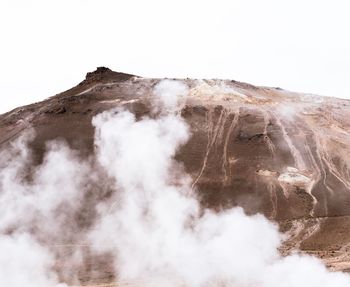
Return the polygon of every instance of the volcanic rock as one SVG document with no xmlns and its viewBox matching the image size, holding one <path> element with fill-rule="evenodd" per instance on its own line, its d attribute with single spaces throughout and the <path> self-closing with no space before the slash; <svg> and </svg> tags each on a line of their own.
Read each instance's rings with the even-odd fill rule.
<svg viewBox="0 0 350 287">
<path fill-rule="evenodd" d="M 350 266 L 350 257 L 346 253 L 350 240 L 350 101 L 341 99 L 291 92 L 279 88 L 259 87 L 231 80 L 204 80 L 182 79 L 189 88 L 189 94 L 182 103 L 181 114 L 190 127 L 192 136 L 188 143 L 182 147 L 176 156 L 193 179 L 193 187 L 197 190 L 202 206 L 218 210 L 239 205 L 249 214 L 261 213 L 279 224 L 281 230 L 290 236 L 280 251 L 286 254 L 297 248 L 304 252 L 319 256 L 332 270 L 347 270 Z M 76 87 L 41 102 L 15 109 L 0 116 L 0 150 L 29 127 L 33 127 L 37 133 L 32 145 L 36 163 L 42 162 L 46 141 L 58 138 L 64 139 L 73 148 L 88 156 L 93 150 L 94 131 L 90 120 L 97 114 L 115 107 L 123 107 L 135 113 L 138 118 L 147 115 L 152 116 L 152 89 L 162 79 L 150 79 L 112 71 L 104 66 L 88 74 L 85 79 Z"/>
</svg>

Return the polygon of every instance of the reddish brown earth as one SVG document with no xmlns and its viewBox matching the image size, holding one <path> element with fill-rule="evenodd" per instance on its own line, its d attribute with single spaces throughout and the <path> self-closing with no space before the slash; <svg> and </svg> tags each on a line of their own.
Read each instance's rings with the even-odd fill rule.
<svg viewBox="0 0 350 287">
<path fill-rule="evenodd" d="M 278 88 L 258 87 L 230 80 L 202 80 L 182 79 L 190 87 L 190 93 L 182 104 L 181 115 L 191 127 L 192 138 L 177 154 L 177 159 L 183 163 L 186 170 L 192 177 L 194 185 L 200 191 L 199 197 L 203 205 L 215 210 L 240 205 L 250 214 L 259 212 L 278 223 L 281 230 L 290 236 L 281 251 L 286 254 L 295 249 L 318 256 L 333 270 L 350 270 L 350 257 L 347 252 L 350 246 L 350 101 L 286 91 Z M 152 89 L 161 80 L 145 78 L 114 72 L 106 68 L 99 68 L 94 72 L 88 73 L 85 80 L 76 87 L 41 102 L 13 110 L 0 116 L 0 148 L 4 148 L 24 130 L 31 126 L 35 128 L 37 135 L 32 145 L 37 163 L 41 163 L 46 141 L 57 138 L 64 138 L 72 148 L 80 150 L 83 155 L 89 155 L 93 149 L 93 128 L 91 124 L 92 117 L 103 111 L 119 106 L 129 109 L 139 117 L 151 114 Z M 79 275 L 85 282 L 91 281 L 92 272 L 96 281 L 105 282 L 114 278 L 105 258 L 100 261 L 88 262 Z M 65 253 L 75 246 L 62 246 Z"/>
</svg>

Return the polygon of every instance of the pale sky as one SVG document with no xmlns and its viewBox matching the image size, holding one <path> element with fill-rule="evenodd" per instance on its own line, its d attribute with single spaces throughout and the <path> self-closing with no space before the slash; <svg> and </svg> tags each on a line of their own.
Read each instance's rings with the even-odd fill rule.
<svg viewBox="0 0 350 287">
<path fill-rule="evenodd" d="M 350 77 L 350 0 L 191 0 L 123 0 L 0 0 L 0 93 L 1 99 L 0 114 L 18 106 L 41 100 L 70 88 L 85 78 L 86 73 L 93 70 L 98 66 L 106 66 L 114 70 L 149 77 L 229 78 L 258 85 L 276 86 L 291 90 L 345 98 L 350 98 L 350 89 L 348 81 Z"/>
</svg>

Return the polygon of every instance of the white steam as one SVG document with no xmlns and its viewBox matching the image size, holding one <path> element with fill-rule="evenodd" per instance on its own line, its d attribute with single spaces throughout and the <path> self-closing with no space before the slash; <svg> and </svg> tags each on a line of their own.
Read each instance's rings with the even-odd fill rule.
<svg viewBox="0 0 350 287">
<path fill-rule="evenodd" d="M 182 119 L 171 114 L 154 119 L 144 119 L 138 122 L 133 115 L 125 110 L 115 114 L 107 112 L 96 117 L 94 121 L 99 162 L 115 180 L 117 191 L 112 201 L 99 205 L 100 221 L 90 238 L 101 252 L 112 252 L 116 260 L 115 267 L 119 280 L 138 284 L 142 286 L 228 286 L 242 287 L 319 286 L 350 286 L 350 278 L 344 274 L 328 272 L 319 260 L 306 256 L 294 255 L 282 259 L 277 250 L 282 240 L 282 235 L 278 233 L 277 227 L 261 215 L 247 216 L 240 207 L 218 213 L 207 210 L 202 210 L 190 187 L 190 180 L 174 157 L 177 150 L 189 137 L 187 125 Z M 163 108 L 176 112 L 176 97 L 179 93 L 168 86 L 176 87 L 177 84 L 167 81 L 156 86 L 156 93 L 159 98 L 165 97 Z"/>
<path fill-rule="evenodd" d="M 183 166 L 174 159 L 176 152 L 190 137 L 189 127 L 181 117 L 176 116 L 181 97 L 185 96 L 188 88 L 182 83 L 164 80 L 155 87 L 156 105 L 163 110 L 157 119 L 145 118 L 137 120 L 133 114 L 124 110 L 116 110 L 102 113 L 94 118 L 96 154 L 95 160 L 83 160 L 63 142 L 50 142 L 43 163 L 29 172 L 23 172 L 32 165 L 31 158 L 27 145 L 32 136 L 21 137 L 7 150 L 0 153 L 0 286 L 9 287 L 31 286 L 40 287 L 64 286 L 77 280 L 74 276 L 75 266 L 83 263 L 77 259 L 68 258 L 71 275 L 61 274 L 55 265 L 59 253 L 51 246 L 58 241 L 86 242 L 94 248 L 94 252 L 102 255 L 108 253 L 113 255 L 115 274 L 118 282 L 143 286 L 174 286 L 193 287 L 216 286 L 241 287 L 346 287 L 350 286 L 350 277 L 342 273 L 330 273 L 320 261 L 312 257 L 295 255 L 284 257 L 279 256 L 278 248 L 284 238 L 278 231 L 277 226 L 261 215 L 247 216 L 241 208 L 229 209 L 218 213 L 203 209 L 199 204 L 191 187 L 191 179 L 185 172 Z M 97 176 L 97 169 L 107 176 L 113 194 L 96 202 L 97 219 L 87 232 L 81 232 L 71 219 L 83 207 L 90 186 L 95 183 L 94 192 L 99 194 L 106 184 L 106 177 Z"/>
<path fill-rule="evenodd" d="M 153 92 L 154 96 L 153 102 L 157 109 L 163 112 L 174 112 L 178 109 L 181 102 L 185 97 L 188 93 L 188 86 L 183 83 L 179 81 L 171 80 L 161 80 L 155 87 Z"/>
<path fill-rule="evenodd" d="M 31 157 L 26 143 L 33 138 L 33 132 L 29 131 L 21 137 L 6 150 L 0 153 L 1 162 L 0 187 L 0 286 L 9 287 L 19 287 L 26 286 L 30 287 L 67 286 L 58 284 L 57 275 L 53 272 L 54 262 L 54 256 L 47 246 L 41 243 L 39 238 L 32 235 L 33 229 L 40 229 L 40 235 L 47 234 L 46 238 L 54 236 L 54 231 L 58 230 L 54 217 L 55 208 L 62 203 L 70 199 L 67 192 L 62 193 L 61 185 L 69 181 L 74 185 L 76 181 L 67 172 L 70 168 L 63 170 L 66 163 L 74 169 L 78 167 L 77 163 L 65 157 L 68 150 L 52 150 L 48 152 L 44 164 L 35 173 L 32 185 L 25 181 L 25 168 L 31 164 Z"/>
<path fill-rule="evenodd" d="M 51 253 L 46 248 L 42 246 L 28 234 L 23 233 L 10 236 L 0 236 L 0 284 L 4 287 L 21 287 L 26 286 L 30 287 L 67 286 L 64 284 L 58 284 L 56 275 L 51 270 L 54 263 L 54 259 Z"/>
</svg>

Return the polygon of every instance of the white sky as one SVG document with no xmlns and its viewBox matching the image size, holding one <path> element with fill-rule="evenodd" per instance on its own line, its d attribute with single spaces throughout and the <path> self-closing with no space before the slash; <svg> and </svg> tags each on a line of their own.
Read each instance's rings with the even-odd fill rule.
<svg viewBox="0 0 350 287">
<path fill-rule="evenodd" d="M 286 89 L 346 98 L 350 98 L 349 78 L 350 74 L 350 0 L 344 0 L 196 0 L 123 0 L 0 0 L 0 94 L 1 98 L 0 113 L 18 106 L 41 100 L 72 87 L 82 80 L 87 72 L 103 65 L 115 70 L 150 77 L 228 78 L 259 85 L 278 86 Z"/>
</svg>

